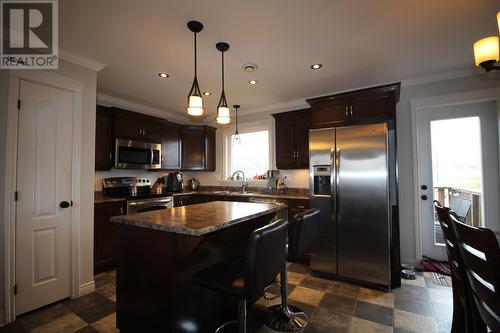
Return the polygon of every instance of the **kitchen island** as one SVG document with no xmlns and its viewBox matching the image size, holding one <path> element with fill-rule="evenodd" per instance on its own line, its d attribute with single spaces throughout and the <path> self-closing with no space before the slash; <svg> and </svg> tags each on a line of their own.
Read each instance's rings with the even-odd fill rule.
<svg viewBox="0 0 500 333">
<path fill-rule="evenodd" d="M 216 201 L 137 214 L 112 217 L 111 221 L 117 223 L 118 246 L 117 273 L 117 326 L 122 333 L 133 332 L 213 332 L 222 322 L 236 318 L 236 300 L 191 283 L 193 275 L 215 263 L 231 257 L 244 256 L 248 237 L 252 231 L 272 221 L 280 210 L 287 209 L 285 205 L 238 202 Z"/>
</svg>

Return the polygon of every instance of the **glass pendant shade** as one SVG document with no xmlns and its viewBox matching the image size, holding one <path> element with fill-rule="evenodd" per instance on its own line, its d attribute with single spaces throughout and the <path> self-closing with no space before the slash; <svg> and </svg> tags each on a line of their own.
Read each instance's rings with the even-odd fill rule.
<svg viewBox="0 0 500 333">
<path fill-rule="evenodd" d="M 480 66 L 485 63 L 490 62 L 497 62 L 499 59 L 499 38 L 496 36 L 492 36 L 481 39 L 474 43 L 474 52 L 475 62 L 476 66 Z"/>
<path fill-rule="evenodd" d="M 217 117 L 216 119 L 217 123 L 222 124 L 229 124 L 230 122 L 230 111 L 228 107 L 222 106 L 220 107 L 218 107 Z"/>
<path fill-rule="evenodd" d="M 241 145 L 241 139 L 238 130 L 238 110 L 240 106 L 241 105 L 233 105 L 233 106 L 235 109 L 235 116 L 236 120 L 235 121 L 235 132 L 233 136 L 233 143 L 236 143 Z"/>
<path fill-rule="evenodd" d="M 204 110 L 203 107 L 203 100 L 201 96 L 191 95 L 189 98 L 188 106 L 186 109 L 188 114 L 192 116 L 199 116 L 203 115 Z"/>
</svg>

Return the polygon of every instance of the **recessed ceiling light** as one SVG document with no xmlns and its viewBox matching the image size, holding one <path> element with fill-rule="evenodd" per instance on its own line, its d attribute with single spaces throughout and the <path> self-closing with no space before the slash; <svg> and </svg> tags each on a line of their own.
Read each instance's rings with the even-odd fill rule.
<svg viewBox="0 0 500 333">
<path fill-rule="evenodd" d="M 322 66 L 322 64 L 314 64 L 310 66 L 311 69 L 316 70 L 321 68 Z"/>
<path fill-rule="evenodd" d="M 210 92 L 206 91 L 202 93 L 204 94 L 202 95 L 206 96 L 210 96 L 212 94 Z"/>
<path fill-rule="evenodd" d="M 158 76 L 162 78 L 169 78 L 170 76 L 170 75 L 166 73 L 161 72 L 157 74 L 159 75 Z"/>
<path fill-rule="evenodd" d="M 258 81 L 256 80 L 251 80 L 247 82 L 251 85 L 254 85 L 258 83 Z"/>
<path fill-rule="evenodd" d="M 242 66 L 242 69 L 246 72 L 253 72 L 257 69 L 257 65 L 252 63 L 247 63 Z"/>
</svg>

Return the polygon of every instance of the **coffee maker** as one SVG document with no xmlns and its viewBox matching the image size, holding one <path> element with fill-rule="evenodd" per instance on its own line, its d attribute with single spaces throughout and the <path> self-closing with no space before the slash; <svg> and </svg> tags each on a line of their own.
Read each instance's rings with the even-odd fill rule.
<svg viewBox="0 0 500 333">
<path fill-rule="evenodd" d="M 183 190 L 183 177 L 181 172 L 172 172 L 168 174 L 167 181 L 167 190 L 173 192 L 182 192 Z"/>
<path fill-rule="evenodd" d="M 279 177 L 280 171 L 278 170 L 267 170 L 266 176 L 267 178 L 267 190 L 273 192 L 274 190 L 275 192 L 278 187 Z"/>
</svg>

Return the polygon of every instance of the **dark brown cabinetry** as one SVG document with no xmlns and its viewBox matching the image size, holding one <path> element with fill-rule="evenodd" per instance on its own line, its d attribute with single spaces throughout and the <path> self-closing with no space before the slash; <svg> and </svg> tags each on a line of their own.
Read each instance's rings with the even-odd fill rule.
<svg viewBox="0 0 500 333">
<path fill-rule="evenodd" d="M 124 201 L 117 201 L 115 202 L 107 202 L 95 204 L 94 211 L 94 271 L 99 271 L 113 266 L 116 258 L 116 224 L 109 221 L 112 216 L 124 215 Z"/>
<path fill-rule="evenodd" d="M 357 124 L 370 123 L 395 119 L 396 115 L 396 104 L 399 99 L 400 88 L 400 84 L 398 83 L 344 93 L 311 99 L 306 100 L 311 104 L 311 128 L 337 127 L 352 124 Z"/>
<path fill-rule="evenodd" d="M 116 138 L 150 142 L 160 142 L 160 133 L 163 122 L 163 120 L 158 118 L 148 116 L 116 108 L 113 108 L 114 118 L 114 132 L 115 134 Z"/>
<path fill-rule="evenodd" d="M 161 135 L 162 149 L 162 169 L 174 170 L 181 169 L 181 157 L 182 147 L 181 143 L 182 131 L 182 127 L 179 125 L 174 123 L 166 122 L 162 127 Z"/>
<path fill-rule="evenodd" d="M 216 129 L 206 126 L 184 126 L 182 129 L 182 170 L 196 170 L 215 171 L 215 133 Z"/>
<path fill-rule="evenodd" d="M 95 171 L 110 170 L 113 166 L 113 135 L 112 131 L 113 127 L 113 121 L 112 114 L 109 108 L 97 105 L 96 110 L 96 132 L 95 155 Z"/>
<path fill-rule="evenodd" d="M 275 122 L 276 150 L 276 163 L 278 169 L 295 169 L 308 168 L 309 164 L 309 131 L 311 124 L 311 114 L 309 109 L 296 111 L 274 114 Z"/>
</svg>

